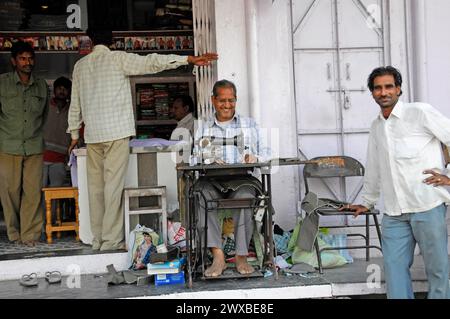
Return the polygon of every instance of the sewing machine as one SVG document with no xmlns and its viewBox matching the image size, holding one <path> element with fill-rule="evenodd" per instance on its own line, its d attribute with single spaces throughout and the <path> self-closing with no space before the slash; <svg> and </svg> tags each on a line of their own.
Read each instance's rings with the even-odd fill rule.
<svg viewBox="0 0 450 319">
<path fill-rule="evenodd" d="M 223 156 L 222 149 L 223 146 L 234 145 L 242 156 L 249 146 L 245 146 L 244 140 L 244 136 L 241 131 L 240 134 L 230 138 L 219 137 L 209 136 L 205 136 L 195 142 L 196 146 L 194 153 L 194 157 L 196 161 L 196 164 L 212 164 L 221 160 Z"/>
</svg>

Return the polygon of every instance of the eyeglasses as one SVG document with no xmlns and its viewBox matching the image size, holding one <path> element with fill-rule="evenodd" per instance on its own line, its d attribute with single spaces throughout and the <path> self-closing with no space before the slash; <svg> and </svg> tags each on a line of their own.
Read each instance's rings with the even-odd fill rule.
<svg viewBox="0 0 450 319">
<path fill-rule="evenodd" d="M 227 102 L 231 104 L 235 104 L 237 100 L 238 99 L 232 98 L 234 99 L 217 99 L 216 97 L 217 102 L 222 105 L 226 104 Z"/>
</svg>

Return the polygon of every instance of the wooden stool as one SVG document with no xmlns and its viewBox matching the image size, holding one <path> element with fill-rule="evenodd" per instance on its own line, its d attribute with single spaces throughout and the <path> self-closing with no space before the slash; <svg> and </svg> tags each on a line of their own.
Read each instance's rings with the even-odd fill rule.
<svg viewBox="0 0 450 319">
<path fill-rule="evenodd" d="M 58 232 L 57 236 L 59 239 L 61 235 L 61 231 L 76 231 L 76 240 L 79 241 L 79 217 L 78 194 L 78 188 L 66 187 L 60 187 L 58 188 L 43 188 L 45 204 L 46 208 L 46 225 L 47 243 L 50 244 L 52 243 L 52 232 Z M 56 222 L 54 226 L 52 223 L 52 217 L 51 200 L 68 199 L 72 198 L 75 200 L 75 222 L 63 222 L 61 218 L 61 208 L 58 201 L 56 207 L 57 207 L 56 214 Z"/>
<path fill-rule="evenodd" d="M 154 187 L 126 188 L 124 190 L 124 204 L 125 226 L 125 243 L 128 250 L 128 245 L 130 229 L 130 216 L 134 215 L 153 214 L 160 214 L 159 219 L 160 229 L 158 230 L 163 238 L 164 243 L 167 244 L 167 213 L 166 186 L 158 186 Z M 158 206 L 154 207 L 142 207 L 130 209 L 130 198 L 139 198 L 142 197 L 158 197 Z"/>
</svg>

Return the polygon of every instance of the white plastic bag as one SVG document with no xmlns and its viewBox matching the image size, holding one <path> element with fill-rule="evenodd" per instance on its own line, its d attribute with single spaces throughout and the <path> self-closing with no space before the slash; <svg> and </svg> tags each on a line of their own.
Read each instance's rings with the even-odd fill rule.
<svg viewBox="0 0 450 319">
<path fill-rule="evenodd" d="M 174 222 L 168 221 L 168 242 L 170 246 L 176 246 L 174 247 L 184 248 L 186 245 L 186 231 L 184 227 L 182 226 L 180 222 Z"/>
</svg>

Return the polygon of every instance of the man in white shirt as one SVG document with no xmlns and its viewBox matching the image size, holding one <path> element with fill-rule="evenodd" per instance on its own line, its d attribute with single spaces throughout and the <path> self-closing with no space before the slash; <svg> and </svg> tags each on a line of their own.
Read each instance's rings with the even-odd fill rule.
<svg viewBox="0 0 450 319">
<path fill-rule="evenodd" d="M 348 209 L 354 212 L 355 217 L 374 207 L 382 192 L 384 201 L 385 212 L 382 222 L 382 245 L 387 296 L 395 299 L 414 298 L 410 269 L 413 262 L 416 243 L 418 243 L 425 265 L 429 285 L 428 298 L 443 299 L 449 298 L 449 269 L 447 245 L 446 203 L 450 203 L 450 194 L 441 186 L 448 181 L 433 175 L 424 179 L 424 174 L 430 174 L 429 169 L 443 168 L 441 142 L 450 146 L 450 120 L 446 118 L 430 105 L 423 103 L 404 103 L 398 100 L 401 95 L 402 76 L 399 71 L 392 67 L 382 67 L 374 70 L 368 80 L 368 86 L 376 103 L 381 107 L 381 113 L 373 122 L 370 133 L 366 169 L 362 197 L 363 201 L 362 205 L 351 205 Z"/>
<path fill-rule="evenodd" d="M 178 140 L 182 139 L 185 140 L 189 132 L 189 140 L 193 139 L 194 135 L 194 131 L 195 117 L 193 116 L 194 108 L 194 103 L 192 98 L 188 95 L 180 95 L 175 98 L 171 108 L 171 113 L 173 113 L 174 119 L 178 121 L 177 126 L 171 135 L 171 140 Z"/>
<path fill-rule="evenodd" d="M 89 29 L 88 33 L 94 45 L 93 52 L 76 63 L 73 73 L 72 99 L 69 111 L 68 130 L 73 138 L 69 153 L 77 143 L 82 122 L 86 123 L 84 135 L 87 146 L 87 168 L 91 229 L 93 234 L 92 250 L 116 250 L 125 248 L 124 241 L 124 217 L 122 207 L 122 195 L 129 154 L 129 138 L 136 135 L 130 83 L 129 76 L 156 73 L 164 70 L 177 68 L 182 65 L 193 64 L 199 66 L 209 65 L 211 61 L 217 60 L 217 54 L 211 53 L 196 57 L 192 56 L 167 55 L 151 54 L 143 56 L 122 51 L 110 51 L 108 47 L 112 42 L 112 31 Z"/>
</svg>

